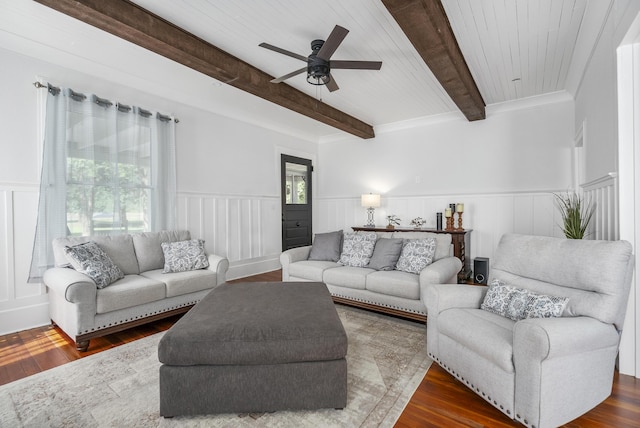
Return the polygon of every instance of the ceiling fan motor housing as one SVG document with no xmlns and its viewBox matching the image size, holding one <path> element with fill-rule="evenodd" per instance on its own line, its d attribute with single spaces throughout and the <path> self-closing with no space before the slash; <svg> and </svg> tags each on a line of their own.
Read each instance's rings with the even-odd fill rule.
<svg viewBox="0 0 640 428">
<path fill-rule="evenodd" d="M 307 77 L 307 82 L 316 85 L 325 85 L 329 79 L 330 73 L 330 62 L 317 57 L 317 53 L 324 44 L 324 40 L 317 39 L 311 42 L 312 53 L 308 56 Z"/>
</svg>

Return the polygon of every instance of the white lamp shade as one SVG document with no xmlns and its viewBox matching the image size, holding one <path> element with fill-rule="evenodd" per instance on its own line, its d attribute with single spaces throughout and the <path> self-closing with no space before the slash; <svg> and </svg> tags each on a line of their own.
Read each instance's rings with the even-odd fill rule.
<svg viewBox="0 0 640 428">
<path fill-rule="evenodd" d="M 363 194 L 361 197 L 361 203 L 362 207 L 369 207 L 376 208 L 380 207 L 380 195 L 378 194 Z"/>
</svg>

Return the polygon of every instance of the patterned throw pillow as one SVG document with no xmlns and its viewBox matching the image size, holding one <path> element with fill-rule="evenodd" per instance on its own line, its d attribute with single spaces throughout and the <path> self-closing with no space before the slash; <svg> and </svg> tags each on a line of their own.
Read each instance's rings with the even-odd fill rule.
<svg viewBox="0 0 640 428">
<path fill-rule="evenodd" d="M 338 263 L 343 265 L 357 267 L 364 267 L 368 265 L 374 250 L 377 237 L 375 232 L 369 233 L 346 233 L 344 236 L 343 249 Z"/>
<path fill-rule="evenodd" d="M 209 267 L 209 263 L 204 248 L 204 240 L 197 239 L 172 242 L 165 242 L 161 243 L 165 261 L 163 273 L 181 272 L 193 270 L 202 269 Z"/>
<path fill-rule="evenodd" d="M 124 277 L 122 270 L 114 264 L 110 257 L 93 241 L 84 243 L 73 246 L 64 246 L 64 252 L 74 269 L 88 276 L 93 279 L 99 289 L 105 288 L 112 283 Z"/>
<path fill-rule="evenodd" d="M 418 274 L 427 266 L 432 263 L 436 248 L 436 238 L 427 238 L 425 239 L 421 239 L 407 240 L 403 243 L 403 247 L 400 256 L 396 265 L 396 270 L 403 271 L 411 273 Z"/>
<path fill-rule="evenodd" d="M 560 297 L 537 294 L 529 290 L 510 286 L 495 278 L 491 283 L 480 309 L 489 311 L 516 321 L 529 318 L 541 318 L 560 317 L 565 309 L 569 299 L 564 297 Z"/>
</svg>

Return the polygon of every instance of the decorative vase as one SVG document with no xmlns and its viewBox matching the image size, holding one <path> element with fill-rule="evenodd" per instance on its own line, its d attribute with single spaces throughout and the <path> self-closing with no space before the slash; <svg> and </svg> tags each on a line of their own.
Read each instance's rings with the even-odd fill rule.
<svg viewBox="0 0 640 428">
<path fill-rule="evenodd" d="M 386 229 L 391 230 L 395 229 L 395 226 L 391 224 L 390 224 L 386 226 Z"/>
</svg>

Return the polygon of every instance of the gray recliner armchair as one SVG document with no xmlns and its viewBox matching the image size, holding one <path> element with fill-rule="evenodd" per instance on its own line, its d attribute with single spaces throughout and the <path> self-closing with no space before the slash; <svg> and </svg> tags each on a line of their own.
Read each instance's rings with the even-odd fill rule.
<svg viewBox="0 0 640 428">
<path fill-rule="evenodd" d="M 437 363 L 486 400 L 511 418 L 533 428 L 558 426 L 582 415 L 610 396 L 621 331 L 625 315 L 633 269 L 632 246 L 626 241 L 571 240 L 547 237 L 507 234 L 502 237 L 492 261 L 490 280 L 495 287 L 506 284 L 527 295 L 532 292 L 549 300 L 548 296 L 569 298 L 556 317 L 509 319 L 525 301 L 531 306 L 532 299 L 505 299 L 499 303 L 510 308 L 507 317 L 486 309 L 490 302 L 484 302 L 488 287 L 467 285 L 431 285 L 424 300 L 428 311 L 427 344 L 429 354 Z M 499 287 L 491 290 L 491 296 L 495 297 Z"/>
</svg>

